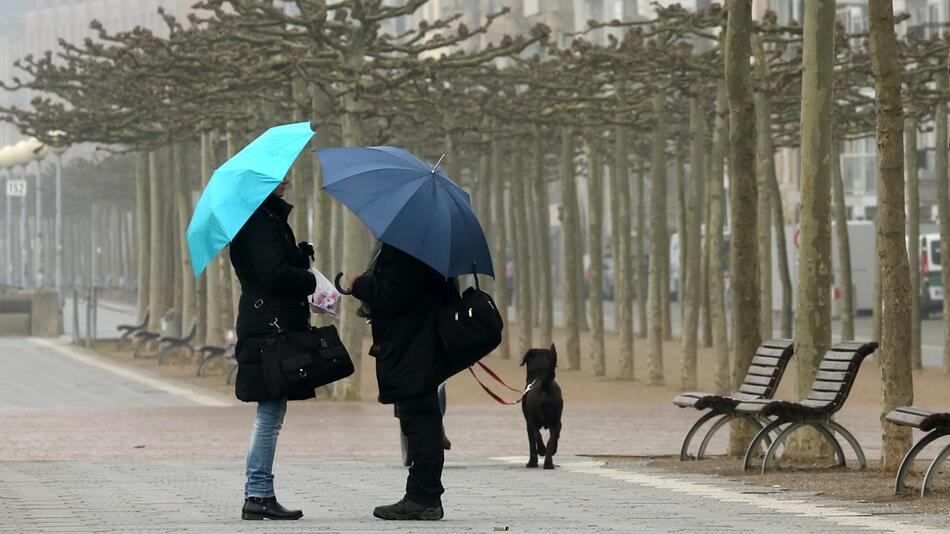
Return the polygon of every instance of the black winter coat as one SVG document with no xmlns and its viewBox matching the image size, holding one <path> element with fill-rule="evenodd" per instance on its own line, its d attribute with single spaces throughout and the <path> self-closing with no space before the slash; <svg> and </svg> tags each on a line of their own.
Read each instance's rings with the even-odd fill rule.
<svg viewBox="0 0 950 534">
<path fill-rule="evenodd" d="M 440 369 L 442 357 L 442 345 L 436 326 L 437 313 L 448 287 L 446 279 L 433 269 L 415 258 L 384 243 L 372 269 L 354 281 L 352 293 L 369 307 L 373 341 L 369 354 L 376 359 L 376 373 L 379 391 L 379 403 L 393 403 L 433 391 L 442 380 Z"/>
<path fill-rule="evenodd" d="M 276 334 L 277 330 L 272 324 L 275 320 L 284 332 L 304 331 L 309 327 L 310 313 L 306 298 L 315 291 L 316 279 L 308 270 L 309 264 L 307 256 L 298 246 L 287 219 L 293 206 L 274 195 L 270 195 L 251 216 L 230 244 L 230 260 L 242 287 L 236 327 L 237 341 L 235 351 L 238 367 L 235 391 L 237 398 L 245 402 L 269 400 L 263 377 L 260 349 L 266 339 Z M 305 388 L 292 392 L 286 397 L 290 400 L 300 400 L 314 397 L 313 388 Z"/>
</svg>

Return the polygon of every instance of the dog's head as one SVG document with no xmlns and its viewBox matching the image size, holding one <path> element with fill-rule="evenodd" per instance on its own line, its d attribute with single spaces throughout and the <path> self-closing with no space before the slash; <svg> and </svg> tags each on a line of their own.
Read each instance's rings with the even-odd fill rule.
<svg viewBox="0 0 950 534">
<path fill-rule="evenodd" d="M 557 365 L 557 352 L 554 344 L 548 349 L 529 349 L 525 354 L 520 365 L 526 367 L 528 380 L 532 380 L 536 378 L 543 378 L 547 380 L 553 379 Z"/>
</svg>

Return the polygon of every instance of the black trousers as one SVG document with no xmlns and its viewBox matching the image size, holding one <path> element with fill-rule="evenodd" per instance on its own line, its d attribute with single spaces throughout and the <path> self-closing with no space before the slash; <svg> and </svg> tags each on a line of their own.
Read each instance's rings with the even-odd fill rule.
<svg viewBox="0 0 950 534">
<path fill-rule="evenodd" d="M 406 487 L 406 498 L 411 501 L 428 506 L 441 506 L 441 496 L 444 491 L 441 481 L 444 459 L 444 452 L 442 438 L 442 419 L 437 392 L 434 388 L 430 393 L 400 401 L 395 404 L 396 416 L 399 418 L 401 429 L 407 440 L 408 455 L 411 460 Z"/>
</svg>

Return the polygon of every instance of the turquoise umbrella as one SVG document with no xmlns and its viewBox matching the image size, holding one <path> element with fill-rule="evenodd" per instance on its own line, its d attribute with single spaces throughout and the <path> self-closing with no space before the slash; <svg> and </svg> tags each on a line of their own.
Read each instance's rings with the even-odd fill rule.
<svg viewBox="0 0 950 534">
<path fill-rule="evenodd" d="M 257 138 L 215 171 L 199 200 L 186 234 L 193 270 L 197 279 L 207 265 L 234 237 L 253 213 L 267 197 L 281 182 L 300 153 L 314 135 L 310 123 L 303 122 L 273 127 Z"/>
</svg>

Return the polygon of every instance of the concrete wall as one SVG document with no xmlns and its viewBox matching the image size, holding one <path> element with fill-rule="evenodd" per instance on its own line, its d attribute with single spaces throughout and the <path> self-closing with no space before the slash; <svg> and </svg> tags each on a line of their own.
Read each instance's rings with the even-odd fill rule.
<svg viewBox="0 0 950 534">
<path fill-rule="evenodd" d="M 56 292 L 51 290 L 31 291 L 0 290 L 0 336 L 18 336 L 55 337 L 60 334 L 60 316 L 58 306 L 58 298 Z"/>
</svg>

